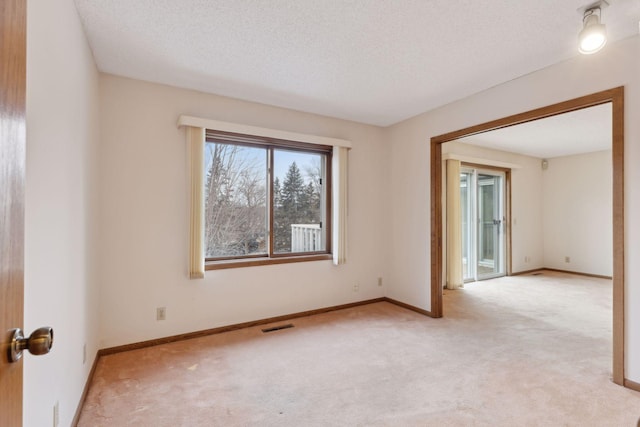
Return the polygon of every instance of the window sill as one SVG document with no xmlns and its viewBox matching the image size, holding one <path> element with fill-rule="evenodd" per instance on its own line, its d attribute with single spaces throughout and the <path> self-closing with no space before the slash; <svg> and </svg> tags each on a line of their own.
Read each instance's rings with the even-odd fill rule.
<svg viewBox="0 0 640 427">
<path fill-rule="evenodd" d="M 258 266 L 302 262 L 313 261 L 330 260 L 334 258 L 331 254 L 318 254 L 314 255 L 310 255 L 286 257 L 262 258 L 244 259 L 213 261 L 207 261 L 205 264 L 205 270 L 212 270 Z"/>
</svg>

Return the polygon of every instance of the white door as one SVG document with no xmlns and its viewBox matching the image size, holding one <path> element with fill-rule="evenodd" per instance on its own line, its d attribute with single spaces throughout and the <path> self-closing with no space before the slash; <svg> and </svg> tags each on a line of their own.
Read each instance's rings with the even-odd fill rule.
<svg viewBox="0 0 640 427">
<path fill-rule="evenodd" d="M 502 172 L 469 168 L 462 168 L 460 181 L 462 220 L 463 252 L 463 276 L 465 281 L 481 280 L 505 275 L 506 258 L 505 247 L 505 174 Z"/>
</svg>

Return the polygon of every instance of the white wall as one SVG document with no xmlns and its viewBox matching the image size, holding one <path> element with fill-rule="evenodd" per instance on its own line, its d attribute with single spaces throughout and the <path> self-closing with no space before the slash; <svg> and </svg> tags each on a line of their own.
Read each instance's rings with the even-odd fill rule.
<svg viewBox="0 0 640 427">
<path fill-rule="evenodd" d="M 378 287 L 377 278 L 385 275 L 385 249 L 388 241 L 386 228 L 387 152 L 380 128 L 186 90 L 102 74 L 101 78 L 100 217 L 101 348 L 108 347 L 269 317 L 384 296 L 384 287 Z M 185 131 L 176 127 L 177 118 L 181 114 L 351 140 L 349 182 L 348 263 L 337 267 L 329 261 L 310 262 L 208 271 L 204 280 L 187 279 L 188 231 L 187 169 Z M 155 318 L 158 306 L 167 306 L 167 320 L 158 322 Z M 355 283 L 359 283 L 359 292 L 352 291 Z"/>
<path fill-rule="evenodd" d="M 540 164 L 540 159 L 533 157 L 466 144 L 455 141 L 443 144 L 442 154 L 455 154 L 473 158 L 476 163 L 491 165 L 493 161 L 512 164 L 511 183 L 512 254 L 512 272 L 515 273 L 544 267 L 543 244 L 543 220 L 542 211 L 543 199 L 542 172 Z M 529 261 L 524 261 L 526 256 Z M 479 159 L 485 159 L 484 163 Z"/>
<path fill-rule="evenodd" d="M 392 145 L 390 156 L 390 184 L 396 191 L 391 192 L 389 201 L 394 208 L 391 213 L 390 282 L 394 286 L 388 290 L 388 296 L 430 310 L 430 222 L 429 175 L 430 137 L 448 132 L 614 87 L 625 85 L 625 258 L 625 312 L 626 378 L 640 383 L 640 284 L 640 263 L 633 261 L 640 259 L 640 213 L 640 190 L 633 183 L 640 182 L 640 168 L 635 167 L 635 159 L 640 158 L 640 89 L 640 37 L 636 36 L 617 43 L 612 43 L 596 55 L 579 56 L 418 116 L 393 126 L 385 132 Z"/>
<path fill-rule="evenodd" d="M 29 0 L 27 14 L 27 147 L 25 267 L 25 332 L 30 333 L 37 327 L 48 325 L 54 327 L 54 345 L 50 355 L 38 357 L 26 355 L 24 359 L 24 426 L 52 426 L 54 403 L 59 400 L 60 426 L 70 425 L 98 347 L 97 290 L 92 272 L 92 261 L 95 257 L 93 235 L 93 195 L 95 191 L 95 152 L 98 134 L 98 75 L 72 0 L 55 1 L 43 0 Z M 87 344 L 87 361 L 83 365 L 83 346 Z"/>
<path fill-rule="evenodd" d="M 544 263 L 545 267 L 606 276 L 611 276 L 613 267 L 612 226 L 612 167 L 611 150 L 599 152 L 553 158 L 548 160 L 548 169 L 543 172 L 544 214 Z M 568 255 L 570 263 L 564 262 Z"/>
</svg>

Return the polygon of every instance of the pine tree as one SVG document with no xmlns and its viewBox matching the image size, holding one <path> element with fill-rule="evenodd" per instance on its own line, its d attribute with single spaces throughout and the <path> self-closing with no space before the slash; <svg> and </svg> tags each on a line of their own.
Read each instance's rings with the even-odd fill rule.
<svg viewBox="0 0 640 427">
<path fill-rule="evenodd" d="M 304 185 L 304 181 L 296 162 L 293 162 L 289 168 L 282 187 L 282 202 L 284 214 L 290 225 L 291 224 L 296 223 L 302 215 L 301 216 L 303 207 L 300 202 L 303 202 Z"/>
<path fill-rule="evenodd" d="M 282 207 L 281 194 L 281 186 L 280 181 L 278 177 L 276 177 L 274 181 L 274 187 L 273 191 L 274 193 L 273 195 L 274 207 L 276 210 L 281 208 Z"/>
<path fill-rule="evenodd" d="M 297 165 L 294 161 L 289 167 L 282 186 L 280 195 L 281 207 L 275 210 L 274 225 L 276 232 L 274 243 L 277 252 L 290 252 L 291 248 L 291 224 L 304 223 L 306 214 L 308 210 L 308 203 L 305 192 L 305 182 Z"/>
<path fill-rule="evenodd" d="M 290 236 L 288 241 L 285 237 L 290 233 L 289 227 L 286 223 L 286 214 L 285 216 L 282 200 L 282 187 L 279 179 L 277 176 L 274 180 L 273 193 L 274 207 L 273 205 L 274 215 L 274 219 L 273 223 L 274 229 L 274 250 L 277 252 L 288 252 L 290 249 Z"/>
<path fill-rule="evenodd" d="M 307 200 L 306 223 L 320 223 L 320 190 L 315 186 L 313 182 L 309 182 L 305 189 L 306 197 Z"/>
</svg>

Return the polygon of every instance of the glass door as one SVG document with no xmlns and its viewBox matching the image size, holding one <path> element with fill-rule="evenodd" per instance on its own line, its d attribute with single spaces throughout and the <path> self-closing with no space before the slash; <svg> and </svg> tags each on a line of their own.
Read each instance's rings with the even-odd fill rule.
<svg viewBox="0 0 640 427">
<path fill-rule="evenodd" d="M 504 237 L 503 187 L 503 175 L 494 173 L 479 172 L 477 180 L 477 209 L 478 217 L 477 222 L 478 226 L 477 233 L 477 278 L 478 280 L 504 275 Z"/>
<path fill-rule="evenodd" d="M 505 173 L 464 167 L 461 170 L 460 181 L 462 224 L 462 241 L 463 277 L 466 282 L 470 281 L 486 279 L 505 275 L 505 231 L 504 226 L 505 218 L 504 203 Z"/>
</svg>

